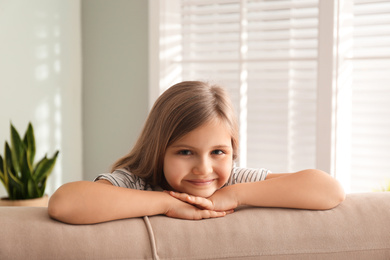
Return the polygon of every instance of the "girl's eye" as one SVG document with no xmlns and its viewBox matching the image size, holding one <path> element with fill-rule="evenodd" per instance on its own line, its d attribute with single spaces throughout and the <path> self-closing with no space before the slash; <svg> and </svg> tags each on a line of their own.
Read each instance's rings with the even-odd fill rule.
<svg viewBox="0 0 390 260">
<path fill-rule="evenodd" d="M 177 153 L 180 155 L 191 155 L 192 154 L 190 150 L 181 150 Z"/>
<path fill-rule="evenodd" d="M 220 150 L 216 150 L 212 151 L 212 154 L 219 155 L 225 154 L 224 153 L 224 151 Z"/>
</svg>

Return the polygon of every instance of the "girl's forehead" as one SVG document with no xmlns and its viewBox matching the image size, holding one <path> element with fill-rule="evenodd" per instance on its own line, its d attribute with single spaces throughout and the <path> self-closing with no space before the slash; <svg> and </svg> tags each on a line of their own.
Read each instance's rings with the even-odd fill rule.
<svg viewBox="0 0 390 260">
<path fill-rule="evenodd" d="M 201 141 L 207 139 L 217 142 L 224 142 L 229 143 L 232 137 L 231 133 L 231 129 L 229 125 L 226 121 L 218 119 L 219 120 L 210 120 L 202 124 L 196 128 L 185 134 L 176 140 L 174 143 L 177 143 L 186 141 L 190 141 L 196 143 L 197 141 Z"/>
</svg>

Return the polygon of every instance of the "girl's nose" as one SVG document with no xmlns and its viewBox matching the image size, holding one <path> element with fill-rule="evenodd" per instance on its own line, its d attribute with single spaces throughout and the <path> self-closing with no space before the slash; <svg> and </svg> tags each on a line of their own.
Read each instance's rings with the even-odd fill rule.
<svg viewBox="0 0 390 260">
<path fill-rule="evenodd" d="M 201 175 L 205 175 L 209 174 L 213 172 L 212 163 L 209 158 L 201 158 L 194 167 L 193 170 L 194 174 Z"/>
</svg>

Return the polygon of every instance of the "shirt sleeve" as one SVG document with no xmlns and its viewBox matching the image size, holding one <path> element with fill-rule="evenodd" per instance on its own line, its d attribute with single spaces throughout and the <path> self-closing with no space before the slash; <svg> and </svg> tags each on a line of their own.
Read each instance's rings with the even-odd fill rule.
<svg viewBox="0 0 390 260">
<path fill-rule="evenodd" d="M 234 167 L 228 181 L 226 185 L 231 185 L 239 183 L 253 182 L 262 181 L 266 178 L 268 173 L 270 173 L 270 171 L 266 169 L 262 168 L 256 169 L 258 168 L 242 168 Z"/>
<path fill-rule="evenodd" d="M 111 173 L 99 174 L 94 180 L 94 181 L 101 180 L 106 180 L 110 182 L 111 184 L 115 186 L 127 188 L 141 190 L 152 190 L 151 186 L 150 185 L 145 183 L 145 181 L 141 178 L 135 175 L 124 169 L 118 169 Z"/>
</svg>

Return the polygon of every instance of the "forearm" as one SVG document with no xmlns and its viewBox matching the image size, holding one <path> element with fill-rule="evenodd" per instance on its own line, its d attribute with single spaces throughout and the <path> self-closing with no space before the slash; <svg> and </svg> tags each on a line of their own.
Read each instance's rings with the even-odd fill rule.
<svg viewBox="0 0 390 260">
<path fill-rule="evenodd" d="M 165 213 L 168 201 L 172 199 L 170 196 L 161 192 L 135 190 L 117 187 L 110 185 L 83 181 L 65 184 L 54 193 L 49 202 L 48 210 L 51 217 L 67 223 L 76 224 L 86 224 L 103 222 L 118 219 L 146 216 L 147 215 L 156 215 Z"/>
<path fill-rule="evenodd" d="M 269 207 L 282 207 L 291 208 L 314 209 L 329 209 L 338 205 L 344 198 L 344 192 L 339 183 L 327 174 L 318 170 L 306 170 L 291 174 L 275 178 L 271 178 L 260 182 L 236 184 L 232 186 L 233 192 L 236 194 L 239 205 L 247 205 Z"/>
</svg>

